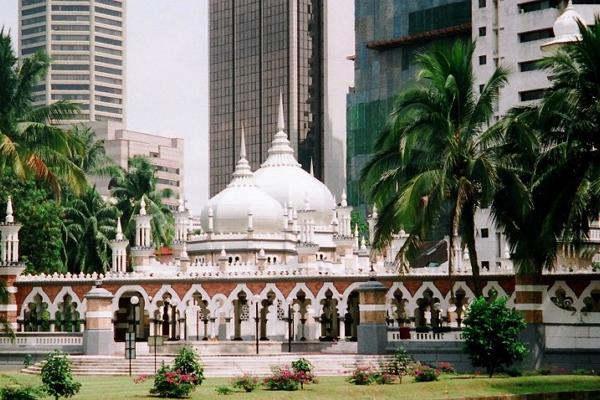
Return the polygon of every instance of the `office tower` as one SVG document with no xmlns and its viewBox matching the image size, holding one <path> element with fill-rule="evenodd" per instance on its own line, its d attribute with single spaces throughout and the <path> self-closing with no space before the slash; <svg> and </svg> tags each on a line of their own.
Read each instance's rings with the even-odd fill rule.
<svg viewBox="0 0 600 400">
<path fill-rule="evenodd" d="M 416 71 L 413 67 L 414 54 L 434 42 L 450 42 L 458 38 L 471 38 L 471 2 L 462 0 L 430 0 L 408 1 L 382 0 L 363 0 L 355 3 L 355 84 L 348 96 L 347 111 L 347 171 L 348 201 L 355 205 L 362 205 L 365 200 L 359 185 L 360 172 L 372 153 L 374 143 L 388 117 L 394 102 L 394 96 L 410 82 L 414 80 Z"/>
<path fill-rule="evenodd" d="M 299 161 L 307 171 L 312 164 L 315 176 L 323 181 L 326 174 L 326 161 L 325 146 L 333 147 L 325 133 L 326 120 L 330 131 L 345 134 L 344 129 L 330 127 L 324 104 L 333 96 L 343 103 L 347 84 L 342 85 L 335 95 L 328 91 L 324 77 L 326 73 L 325 19 L 328 8 L 348 6 L 348 2 L 336 0 L 327 3 L 322 0 L 244 0 L 211 0 L 209 4 L 210 60 L 210 191 L 212 196 L 228 184 L 237 159 L 242 126 L 244 127 L 249 160 L 254 170 L 265 160 L 275 129 L 280 92 L 283 98 L 287 131 Z M 340 172 L 333 174 L 343 184 L 343 137 L 338 147 Z M 352 20 L 345 20 L 349 36 L 352 28 Z"/>
<path fill-rule="evenodd" d="M 144 156 L 154 168 L 157 181 L 157 190 L 169 189 L 173 195 L 163 199 L 163 203 L 174 209 L 179 205 L 179 197 L 184 194 L 184 140 L 180 138 L 174 138 L 126 129 L 122 123 L 113 121 L 101 121 L 99 122 L 90 122 L 90 127 L 95 131 L 97 140 L 103 140 L 107 156 L 120 167 L 124 169 L 128 169 L 128 160 L 135 156 Z M 100 194 L 107 197 L 110 193 L 108 189 L 110 178 L 92 177 Z"/>
<path fill-rule="evenodd" d="M 53 62 L 46 79 L 35 88 L 33 95 L 36 105 L 47 104 L 60 100 L 68 100 L 78 104 L 82 113 L 73 121 L 100 121 L 104 120 L 125 121 L 125 48 L 124 44 L 125 20 L 125 0 L 19 0 L 19 45 L 20 55 L 26 57 L 39 50 L 45 50 L 52 58 Z"/>
</svg>

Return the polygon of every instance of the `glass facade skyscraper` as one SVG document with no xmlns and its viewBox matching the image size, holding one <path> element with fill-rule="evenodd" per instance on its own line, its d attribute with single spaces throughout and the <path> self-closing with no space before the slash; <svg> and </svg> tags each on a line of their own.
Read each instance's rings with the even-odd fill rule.
<svg viewBox="0 0 600 400">
<path fill-rule="evenodd" d="M 355 3 L 355 85 L 348 95 L 347 108 L 347 178 L 348 200 L 354 205 L 362 204 L 364 199 L 358 182 L 361 170 L 372 153 L 374 142 L 382 129 L 394 104 L 395 97 L 401 89 L 414 79 L 416 70 L 413 66 L 413 59 L 416 52 L 434 42 L 445 41 L 471 37 L 471 1 L 459 0 L 362 0 Z"/>
<path fill-rule="evenodd" d="M 210 130 L 209 134 L 210 178 L 210 195 L 216 194 L 228 184 L 238 158 L 241 131 L 244 127 L 249 162 L 254 170 L 265 160 L 273 136 L 276 131 L 277 108 L 281 92 L 283 98 L 287 129 L 292 144 L 304 168 L 308 170 L 312 161 L 316 178 L 323 179 L 323 106 L 324 98 L 323 57 L 323 0 L 210 0 L 209 7 L 210 84 Z"/>
</svg>

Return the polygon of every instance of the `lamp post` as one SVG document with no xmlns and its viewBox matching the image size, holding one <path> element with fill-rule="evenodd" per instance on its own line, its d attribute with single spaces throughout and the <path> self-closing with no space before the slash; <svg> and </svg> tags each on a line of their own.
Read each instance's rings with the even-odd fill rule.
<svg viewBox="0 0 600 400">
<path fill-rule="evenodd" d="M 260 296 L 258 295 L 254 295 L 253 298 L 255 305 L 255 332 L 256 352 L 257 356 L 259 353 L 259 323 L 260 319 L 259 314 L 259 306 Z"/>
<path fill-rule="evenodd" d="M 136 336 L 137 314 L 137 308 L 139 303 L 139 299 L 137 296 L 133 296 L 129 299 L 132 306 L 132 321 L 131 321 L 129 337 L 126 338 L 126 355 L 129 360 L 129 377 L 132 373 L 132 359 L 136 356 L 135 352 L 136 348 Z"/>
</svg>

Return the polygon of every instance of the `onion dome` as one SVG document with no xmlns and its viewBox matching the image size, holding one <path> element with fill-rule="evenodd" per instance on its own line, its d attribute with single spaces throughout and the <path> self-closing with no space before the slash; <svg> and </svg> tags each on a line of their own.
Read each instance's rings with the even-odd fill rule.
<svg viewBox="0 0 600 400">
<path fill-rule="evenodd" d="M 210 199 L 201 214 L 201 221 L 203 230 L 209 232 L 209 214 L 212 214 L 213 221 L 212 232 L 217 233 L 233 233 L 246 232 L 250 228 L 255 232 L 272 233 L 281 231 L 283 224 L 283 208 L 277 201 L 255 185 L 253 174 L 246 158 L 246 151 L 243 127 L 242 128 L 240 159 L 233 174 L 233 179 L 227 187 Z"/>
<path fill-rule="evenodd" d="M 569 0 L 568 4 L 565 10 L 556 20 L 553 26 L 553 29 L 555 37 L 552 41 L 544 45 L 544 47 L 553 46 L 574 42 L 581 40 L 581 36 L 578 24 L 578 21 L 585 24 L 583 17 L 575 10 L 571 0 Z"/>
<path fill-rule="evenodd" d="M 278 201 L 282 205 L 287 204 L 303 210 L 308 204 L 311 211 L 315 211 L 314 222 L 318 225 L 329 225 L 331 221 L 331 206 L 334 201 L 332 193 L 324 184 L 303 169 L 294 156 L 294 151 L 284 130 L 283 102 L 280 94 L 279 112 L 277 126 L 277 130 L 266 160 L 255 173 L 255 184 Z"/>
</svg>

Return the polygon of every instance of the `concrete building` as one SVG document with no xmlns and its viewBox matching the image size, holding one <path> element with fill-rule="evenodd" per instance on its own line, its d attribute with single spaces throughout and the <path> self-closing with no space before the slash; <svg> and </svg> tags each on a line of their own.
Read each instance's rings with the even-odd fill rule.
<svg viewBox="0 0 600 400">
<path fill-rule="evenodd" d="M 451 41 L 457 38 L 469 38 L 471 34 L 471 2 L 462 0 L 429 0 L 407 1 L 385 0 L 362 0 L 355 3 L 355 83 L 348 96 L 347 107 L 347 177 L 348 201 L 354 205 L 359 205 L 364 201 L 358 183 L 361 170 L 372 153 L 374 143 L 385 123 L 394 101 L 394 96 L 414 78 L 415 72 L 412 61 L 415 52 L 432 43 L 442 41 Z"/>
<path fill-rule="evenodd" d="M 180 138 L 172 138 L 141 132 L 126 129 L 122 123 L 111 121 L 103 121 L 99 122 L 90 122 L 90 126 L 95 132 L 98 140 L 103 140 L 107 156 L 122 168 L 127 169 L 129 157 L 138 156 L 145 156 L 156 169 L 157 190 L 170 189 L 173 193 L 173 197 L 163 199 L 163 203 L 174 209 L 178 206 L 180 198 L 184 192 L 184 141 Z M 109 178 L 94 178 L 95 182 L 99 191 L 102 195 L 109 195 L 108 184 Z"/>
<path fill-rule="evenodd" d="M 54 59 L 45 81 L 34 88 L 33 96 L 35 105 L 48 104 L 60 100 L 68 100 L 79 105 L 81 113 L 74 121 L 125 121 L 125 115 L 125 1 L 119 0 L 19 0 L 19 51 L 21 56 L 27 57 L 39 50 L 44 50 Z"/>
<path fill-rule="evenodd" d="M 346 54 L 340 54 L 340 48 L 326 45 L 327 38 L 338 41 L 339 35 L 352 36 L 351 18 L 339 18 L 336 7 L 348 14 L 347 1 L 298 0 L 294 1 L 280 0 L 269 1 L 211 0 L 209 4 L 210 64 L 210 191 L 212 196 L 227 185 L 239 154 L 240 132 L 243 124 L 247 140 L 248 160 L 253 168 L 258 168 L 267 156 L 267 151 L 276 127 L 277 107 L 281 93 L 283 97 L 286 120 L 290 121 L 289 130 L 291 143 L 304 169 L 308 171 L 313 168 L 315 176 L 321 180 L 338 180 L 337 187 L 343 186 L 343 137 L 345 129 L 341 110 L 346 89 L 352 80 L 351 63 L 346 63 L 347 82 L 336 85 L 337 91 L 328 84 L 326 77 L 335 74 L 336 78 L 343 75 Z M 330 29 L 329 20 L 334 20 L 340 29 Z M 335 67 L 326 67 L 330 54 Z M 338 113 L 336 117 L 328 115 L 328 109 Z"/>
</svg>

